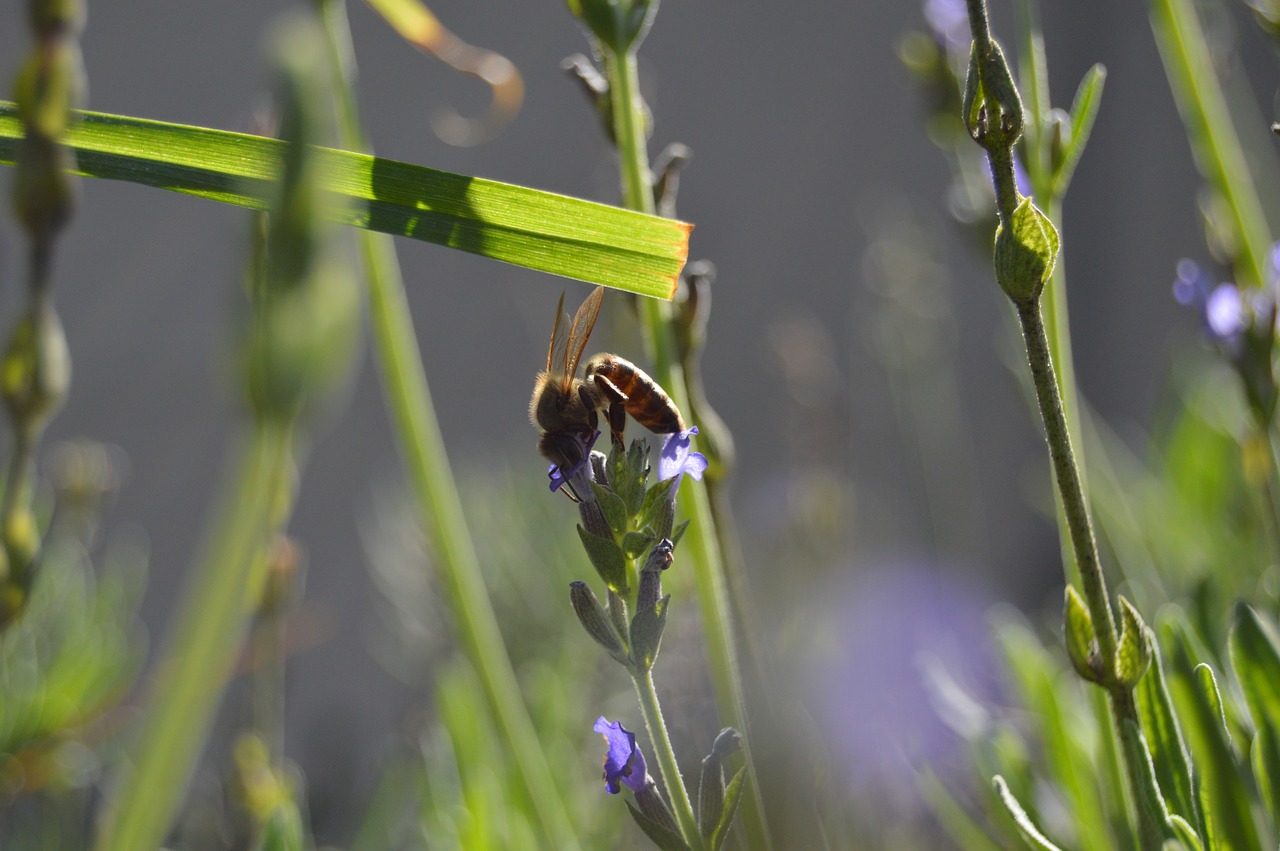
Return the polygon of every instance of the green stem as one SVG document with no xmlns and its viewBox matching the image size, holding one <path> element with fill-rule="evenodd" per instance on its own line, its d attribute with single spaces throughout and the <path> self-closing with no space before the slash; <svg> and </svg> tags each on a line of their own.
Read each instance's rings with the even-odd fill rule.
<svg viewBox="0 0 1280 851">
<path fill-rule="evenodd" d="M 181 607 L 173 621 L 175 636 L 148 702 L 150 708 L 132 763 L 123 773 L 123 784 L 97 834 L 97 851 L 131 851 L 159 847 L 173 819 L 240 646 L 250 608 L 248 589 L 254 587 L 253 567 L 259 559 L 283 491 L 288 487 L 290 463 L 290 429 L 284 426 L 261 425 L 238 460 L 236 473 L 220 504 L 218 516 Z"/>
<path fill-rule="evenodd" d="M 392 240 L 385 235 L 362 230 L 359 236 L 369 293 L 369 308 L 379 372 L 400 448 L 428 538 L 435 545 L 438 565 L 453 602 L 452 609 L 466 654 L 481 681 L 507 752 L 511 754 L 531 805 L 551 847 L 570 850 L 579 848 L 562 798 L 523 699 L 483 579 L 436 417 Z M 353 93 L 353 73 L 347 61 L 352 49 L 344 8 L 338 0 L 323 0 L 320 4 L 334 65 L 342 146 L 354 150 L 366 150 Z"/>
<path fill-rule="evenodd" d="M 651 671 L 633 672 L 633 680 L 644 718 L 653 746 L 660 772 L 684 840 L 693 851 L 700 851 L 704 846 L 703 840 L 693 808 L 679 769 L 678 763 L 666 728 Z"/>
<path fill-rule="evenodd" d="M 1038 303 L 1016 304 L 1026 346 L 1030 368 L 1063 509 L 1080 573 L 1085 600 L 1090 612 L 1100 658 L 1104 667 L 1104 681 L 1117 731 L 1124 745 L 1121 749 L 1131 793 L 1136 798 L 1140 789 L 1143 767 L 1137 764 L 1136 755 L 1144 753 L 1145 744 L 1133 740 L 1141 725 L 1130 688 L 1119 683 L 1116 669 L 1118 637 L 1115 622 L 1088 512 L 1085 494 L 1075 461 L 1065 413 L 1059 393 L 1045 327 Z M 1138 822 L 1142 849 L 1159 849 L 1165 829 L 1139 801 L 1133 808 Z"/>
<path fill-rule="evenodd" d="M 704 483 L 687 478 L 682 485 L 682 502 L 691 521 L 684 539 L 692 556 L 699 602 L 707 641 L 707 654 L 721 717 L 743 735 L 748 768 L 752 775 L 751 790 L 744 807 L 744 825 L 755 848 L 772 848 L 750 746 L 750 730 L 729 608 L 727 588 L 714 522 Z M 654 207 L 651 173 L 647 154 L 644 113 L 638 82 L 635 52 L 616 53 L 602 47 L 612 106 L 616 142 L 619 155 L 624 205 L 640 212 L 653 213 Z M 670 393 L 681 410 L 689 411 L 689 397 L 679 362 L 668 303 L 654 299 L 641 298 L 639 308 L 658 382 Z"/>
<path fill-rule="evenodd" d="M 1266 260 L 1271 240 L 1264 212 L 1210 55 L 1205 36 L 1194 8 L 1188 0 L 1151 0 L 1150 14 L 1154 35 L 1200 171 L 1229 206 L 1240 249 L 1236 265 L 1251 286 L 1266 285 Z"/>
</svg>

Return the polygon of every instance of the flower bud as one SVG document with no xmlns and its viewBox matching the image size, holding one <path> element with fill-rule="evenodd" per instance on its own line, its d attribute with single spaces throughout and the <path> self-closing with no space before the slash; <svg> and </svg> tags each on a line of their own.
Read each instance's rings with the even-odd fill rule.
<svg viewBox="0 0 1280 851">
<path fill-rule="evenodd" d="M 570 583 L 570 600 L 574 611 L 587 633 L 617 661 L 626 664 L 627 654 L 620 637 L 600 602 L 585 582 L 575 581 Z"/>
<path fill-rule="evenodd" d="M 630 629 L 632 663 L 641 671 L 648 671 L 656 660 L 665 626 L 670 596 L 662 596 L 661 574 L 673 561 L 673 546 L 670 540 L 664 539 L 655 545 L 640 573 L 636 602 L 636 609 Z"/>
<path fill-rule="evenodd" d="M 622 53 L 636 49 L 646 34 L 657 11 L 658 0 L 566 0 L 572 14 L 579 19 L 603 46 L 613 52 Z"/>
<path fill-rule="evenodd" d="M 743 742 L 740 735 L 734 728 L 724 728 L 717 737 L 709 754 L 703 759 L 699 784 L 698 811 L 699 830 L 704 837 L 710 837 L 719 823 L 723 812 L 725 787 L 724 772 L 724 763 L 728 756 L 741 750 Z"/>
<path fill-rule="evenodd" d="M 56 311 L 42 298 L 32 305 L 30 311 L 17 325 L 0 365 L 0 393 L 17 427 L 31 435 L 38 433 L 48 419 L 64 401 L 70 381 L 70 359 L 64 332 Z"/>
</svg>

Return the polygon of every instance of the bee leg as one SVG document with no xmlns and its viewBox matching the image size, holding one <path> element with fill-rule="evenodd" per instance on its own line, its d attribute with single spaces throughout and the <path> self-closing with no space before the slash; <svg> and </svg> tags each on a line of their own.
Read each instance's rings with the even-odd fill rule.
<svg viewBox="0 0 1280 851">
<path fill-rule="evenodd" d="M 589 431 L 594 432 L 598 431 L 599 420 L 596 408 L 596 401 L 591 395 L 585 384 L 578 387 L 578 393 L 581 403 L 588 412 Z"/>
<path fill-rule="evenodd" d="M 603 375 L 596 373 L 592 377 L 596 385 L 609 402 L 608 413 L 611 435 L 613 442 L 619 445 L 623 445 L 623 435 L 625 428 L 626 413 L 624 404 L 627 397 L 613 382 Z"/>
</svg>

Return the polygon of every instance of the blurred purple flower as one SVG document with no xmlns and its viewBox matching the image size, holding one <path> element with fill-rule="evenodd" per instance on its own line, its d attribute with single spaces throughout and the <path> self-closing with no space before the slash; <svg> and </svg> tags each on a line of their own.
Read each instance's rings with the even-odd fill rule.
<svg viewBox="0 0 1280 851">
<path fill-rule="evenodd" d="M 554 463 L 549 466 L 548 474 L 550 481 L 550 490 L 553 494 L 570 481 L 575 474 L 584 467 L 588 465 L 592 448 L 601 433 L 597 430 L 588 435 L 576 435 L 577 439 L 582 447 L 582 457 L 573 467 L 566 471 Z"/>
<path fill-rule="evenodd" d="M 698 427 L 694 426 L 687 430 L 669 435 L 665 439 L 659 456 L 658 467 L 658 477 L 661 482 L 687 473 L 696 480 L 701 480 L 703 472 L 708 467 L 708 461 L 703 454 L 691 451 L 692 436 L 698 433 Z"/>
<path fill-rule="evenodd" d="M 884 818 L 901 819 L 917 816 L 926 808 L 919 794 L 919 768 L 925 765 L 947 783 L 959 783 L 971 768 L 965 738 L 981 742 L 998 724 L 992 708 L 1002 705 L 1001 670 L 988 633 L 987 613 L 991 601 L 953 566 L 905 557 L 894 557 L 863 567 L 835 585 L 823 588 L 805 617 L 819 641 L 812 656 L 808 677 L 813 709 L 836 780 L 844 783 L 847 794 Z"/>
<path fill-rule="evenodd" d="M 624 729 L 620 722 L 609 722 L 602 716 L 596 720 L 593 729 L 604 737 L 608 748 L 604 763 L 604 778 L 607 791 L 611 794 L 618 794 L 621 788 L 620 783 L 628 786 L 634 792 L 639 792 L 644 789 L 647 779 L 647 771 L 644 757 L 637 744 L 635 734 Z"/>
<path fill-rule="evenodd" d="M 924 4 L 924 16 L 929 26 L 948 51 L 953 53 L 968 52 L 971 41 L 966 4 L 963 0 L 927 0 Z"/>
<path fill-rule="evenodd" d="M 1174 299 L 1198 313 L 1206 335 L 1231 355 L 1238 356 L 1243 346 L 1242 336 L 1261 321 L 1274 322 L 1277 287 L 1280 287 L 1280 243 L 1276 243 L 1269 254 L 1266 273 L 1267 280 L 1263 288 L 1246 294 L 1235 283 L 1225 282 L 1214 285 L 1208 275 L 1194 262 L 1185 258 L 1179 261 L 1173 286 Z"/>
</svg>

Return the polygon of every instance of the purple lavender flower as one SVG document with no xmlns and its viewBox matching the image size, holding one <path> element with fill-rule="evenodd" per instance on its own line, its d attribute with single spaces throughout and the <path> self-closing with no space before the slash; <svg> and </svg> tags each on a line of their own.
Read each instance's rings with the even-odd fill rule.
<svg viewBox="0 0 1280 851">
<path fill-rule="evenodd" d="M 950 53 L 967 53 L 970 45 L 970 33 L 966 6 L 963 0 L 927 0 L 924 4 L 924 15 L 929 26 Z"/>
<path fill-rule="evenodd" d="M 1225 282 L 1214 285 L 1206 273 L 1194 262 L 1185 258 L 1179 261 L 1173 291 L 1175 299 L 1180 303 L 1197 311 L 1207 336 L 1234 357 L 1242 347 L 1242 336 L 1259 322 L 1271 320 L 1274 314 L 1275 297 L 1273 290 L 1280 277 L 1275 270 L 1279 258 L 1274 248 L 1269 257 L 1267 276 L 1269 280 L 1266 288 L 1254 292 L 1248 299 L 1236 284 Z"/>
<path fill-rule="evenodd" d="M 1230 282 L 1213 285 L 1206 274 L 1194 262 L 1184 259 L 1179 262 L 1173 289 L 1176 300 L 1198 312 L 1205 334 L 1231 362 L 1242 381 L 1247 402 L 1260 423 L 1268 427 L 1274 418 L 1278 394 L 1273 365 L 1273 356 L 1277 327 L 1277 302 L 1280 297 L 1280 242 L 1273 245 L 1268 255 L 1263 285 L 1258 288 L 1243 289 Z"/>
<path fill-rule="evenodd" d="M 566 471 L 554 463 L 549 466 L 548 474 L 550 481 L 550 491 L 554 493 L 569 483 L 575 474 L 589 463 L 592 448 L 601 433 L 597 430 L 588 435 L 578 435 L 577 439 L 582 448 L 581 459 L 572 467 Z"/>
<path fill-rule="evenodd" d="M 698 433 L 697 427 L 693 426 L 688 430 L 668 435 L 665 439 L 659 456 L 658 467 L 658 477 L 661 482 L 687 473 L 696 480 L 701 480 L 703 472 L 708 467 L 708 461 L 703 454 L 691 451 L 692 436 Z"/>
<path fill-rule="evenodd" d="M 635 734 L 624 729 L 620 722 L 609 722 L 602 716 L 596 720 L 593 729 L 604 737 L 608 747 L 604 764 L 604 778 L 607 791 L 611 794 L 618 794 L 623 783 L 635 792 L 641 792 L 645 787 L 647 779 L 647 771 L 644 757 L 637 744 Z"/>
</svg>

